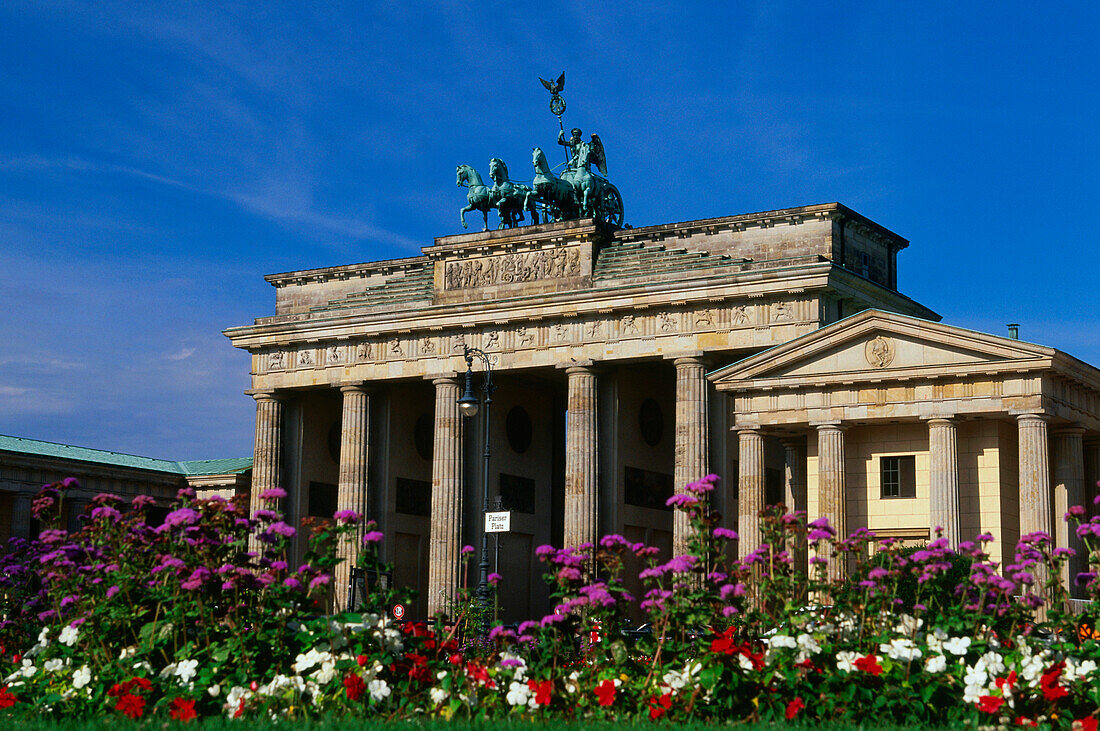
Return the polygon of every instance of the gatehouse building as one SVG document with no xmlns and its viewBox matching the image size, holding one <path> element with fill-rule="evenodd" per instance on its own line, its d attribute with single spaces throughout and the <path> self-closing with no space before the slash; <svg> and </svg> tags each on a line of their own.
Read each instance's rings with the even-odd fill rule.
<svg viewBox="0 0 1100 731">
<path fill-rule="evenodd" d="M 256 429 L 252 490 L 284 486 L 291 520 L 352 508 L 375 520 L 386 536 L 382 557 L 395 564 L 394 580 L 420 590 L 412 617 L 445 609 L 461 581 L 460 547 L 481 544 L 482 481 L 487 477 L 491 504 L 513 514 L 493 556 L 505 619 L 526 618 L 547 607 L 535 546 L 577 545 L 613 532 L 675 552 L 687 529 L 664 504 L 674 491 L 712 471 L 723 477 L 714 499 L 726 525 L 740 530 L 742 552 L 755 548 L 754 514 L 763 504 L 782 502 L 850 530 L 864 525 L 882 536 L 923 542 L 938 525 L 953 542 L 989 530 L 1007 552 L 1022 532 L 1056 529 L 1063 545 L 1070 541 L 1060 519 L 1066 505 L 1087 499 L 1100 471 L 1100 371 L 1055 349 L 942 324 L 938 314 L 897 291 L 899 256 L 910 242 L 838 203 L 624 229 L 590 218 L 436 238 L 419 256 L 270 275 L 275 312 L 224 333 L 250 355 Z M 460 414 L 468 346 L 489 356 L 495 389 L 488 432 L 493 453 L 484 474 L 483 411 L 468 420 Z M 474 361 L 475 386 L 486 376 Z"/>
</svg>

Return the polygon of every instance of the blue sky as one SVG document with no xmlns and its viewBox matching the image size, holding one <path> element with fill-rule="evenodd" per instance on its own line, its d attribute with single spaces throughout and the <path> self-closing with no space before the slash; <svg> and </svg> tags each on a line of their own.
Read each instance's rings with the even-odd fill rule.
<svg viewBox="0 0 1100 731">
<path fill-rule="evenodd" d="M 0 12 L 0 432 L 178 460 L 250 454 L 255 405 L 248 396 L 248 355 L 232 348 L 220 330 L 273 312 L 274 294 L 263 274 L 415 254 L 436 236 L 456 233 L 465 193 L 454 185 L 454 166 L 466 161 L 487 175 L 487 159 L 499 155 L 521 179 L 534 144 L 552 149 L 558 128 L 538 79 L 567 71 L 565 123 L 600 135 L 630 223 L 639 226 L 839 200 L 912 241 L 899 259 L 899 289 L 959 325 L 1002 334 L 1006 322 L 1020 322 L 1022 336 L 1100 365 L 1100 308 L 1097 304 L 1100 119 L 1099 9 L 1092 3 L 559 3 L 400 3 L 78 3 L 5 0 Z"/>
</svg>

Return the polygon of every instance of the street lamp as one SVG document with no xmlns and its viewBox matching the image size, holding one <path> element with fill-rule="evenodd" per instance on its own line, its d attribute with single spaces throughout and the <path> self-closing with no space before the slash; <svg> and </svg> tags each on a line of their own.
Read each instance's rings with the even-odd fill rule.
<svg viewBox="0 0 1100 731">
<path fill-rule="evenodd" d="M 484 396 L 484 412 L 482 419 L 484 426 L 483 438 L 484 442 L 482 485 L 483 508 L 481 524 L 481 558 L 479 566 L 479 582 L 475 592 L 481 613 L 482 632 L 487 628 L 489 607 L 491 602 L 491 592 L 488 581 L 489 560 L 484 521 L 489 508 L 490 418 L 490 408 L 495 387 L 492 380 L 492 372 L 490 359 L 484 351 L 464 345 L 463 356 L 467 364 L 464 393 L 457 403 L 463 416 L 468 418 L 476 415 L 479 410 L 479 402 L 473 391 L 472 366 L 474 356 L 479 356 L 486 368 L 482 389 Z"/>
</svg>

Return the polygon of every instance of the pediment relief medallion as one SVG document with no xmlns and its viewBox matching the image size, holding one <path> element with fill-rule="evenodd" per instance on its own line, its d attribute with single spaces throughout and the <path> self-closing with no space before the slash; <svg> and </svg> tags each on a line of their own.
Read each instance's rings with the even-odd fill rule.
<svg viewBox="0 0 1100 731">
<path fill-rule="evenodd" d="M 888 366 L 893 362 L 896 352 L 896 347 L 891 339 L 879 335 L 867 342 L 864 349 L 864 355 L 866 360 L 869 365 L 875 368 L 884 368 Z"/>
</svg>

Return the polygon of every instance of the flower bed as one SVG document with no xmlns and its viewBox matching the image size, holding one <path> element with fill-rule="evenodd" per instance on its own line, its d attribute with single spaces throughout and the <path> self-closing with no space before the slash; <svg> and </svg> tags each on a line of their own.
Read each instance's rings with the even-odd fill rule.
<svg viewBox="0 0 1100 731">
<path fill-rule="evenodd" d="M 45 487 L 34 503 L 35 514 L 45 527 L 37 541 L 14 541 L 2 562 L 3 617 L 0 627 L 0 717 L 256 718 L 357 716 L 382 720 L 417 717 L 685 722 L 803 721 L 992 726 L 1044 724 L 1095 730 L 1100 700 L 1100 644 L 1091 632 L 1097 604 L 1078 617 L 1067 612 L 1068 596 L 1057 580 L 1070 553 L 1041 533 L 1023 537 L 1012 566 L 997 566 L 985 551 L 994 537 L 985 535 L 952 549 L 942 537 L 915 551 L 889 545 L 868 559 L 873 535 L 864 529 L 840 540 L 825 520 L 811 522 L 774 506 L 761 513 L 762 546 L 742 561 L 734 561 L 737 534 L 718 526 L 707 500 L 717 478 L 707 477 L 671 500 L 695 527 L 688 554 L 662 561 L 655 549 L 610 534 L 596 546 L 537 549 L 553 588 L 554 612 L 511 628 L 496 626 L 480 638 L 477 607 L 465 590 L 452 609 L 453 623 L 394 623 L 385 611 L 408 594 L 369 586 L 363 613 L 325 616 L 339 544 L 363 532 L 362 569 L 370 577 L 388 569 L 377 562 L 381 534 L 348 511 L 301 528 L 311 533 L 305 562 L 290 566 L 286 549 L 296 530 L 281 519 L 282 490 L 264 493 L 265 507 L 249 517 L 245 501 L 201 500 L 185 489 L 161 526 L 146 524 L 147 499 L 95 498 L 84 529 L 72 535 L 55 527 L 69 482 Z M 640 557 L 644 563 L 637 598 L 626 591 L 623 571 Z M 1077 578 L 1091 599 L 1100 591 L 1094 564 Z M 829 560 L 846 562 L 849 580 L 829 582 L 825 566 Z M 631 635 L 619 631 L 641 613 L 653 631 Z M 1100 517 L 1077 527 L 1087 546 L 1100 532 Z M 791 555 L 809 552 L 809 576 L 794 570 Z M 1065 519 L 1083 522 L 1084 510 L 1074 507 Z"/>
</svg>

